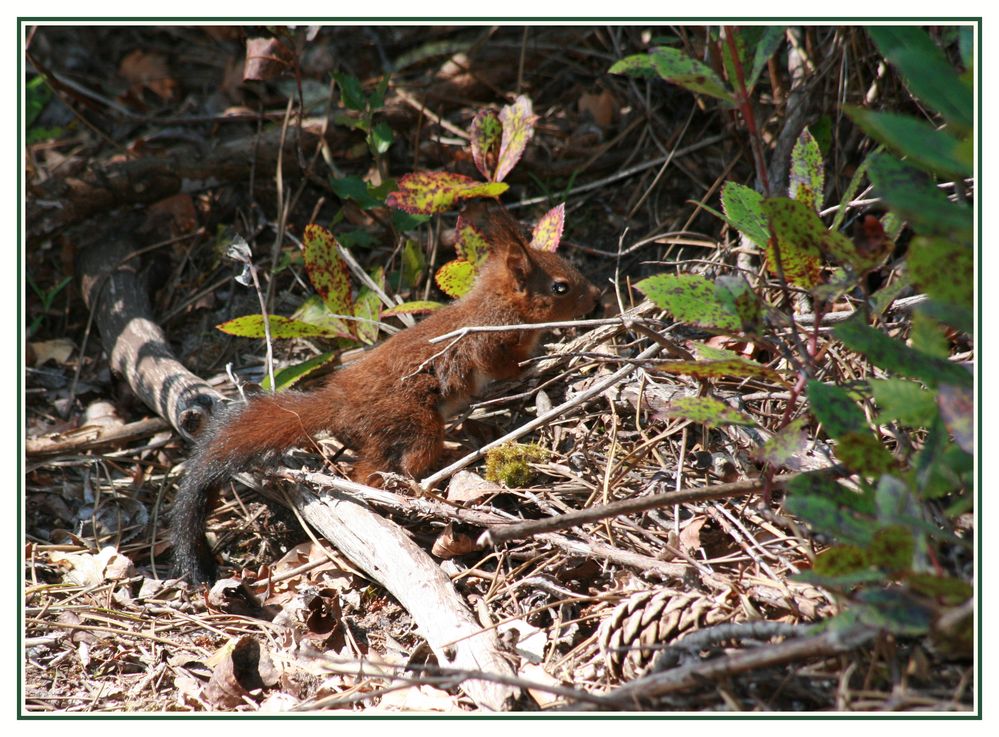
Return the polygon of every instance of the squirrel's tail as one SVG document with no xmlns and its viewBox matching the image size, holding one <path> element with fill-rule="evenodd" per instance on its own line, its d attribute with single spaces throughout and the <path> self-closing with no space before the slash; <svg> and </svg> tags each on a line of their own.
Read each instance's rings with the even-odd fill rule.
<svg viewBox="0 0 999 737">
<path fill-rule="evenodd" d="M 246 469 L 263 456 L 303 443 L 324 425 L 313 396 L 310 402 L 305 394 L 289 392 L 274 396 L 256 396 L 244 405 L 222 409 L 213 419 L 189 460 L 170 514 L 174 569 L 177 575 L 187 575 L 192 583 L 211 582 L 216 579 L 216 563 L 204 531 L 210 493 L 229 476 Z"/>
</svg>

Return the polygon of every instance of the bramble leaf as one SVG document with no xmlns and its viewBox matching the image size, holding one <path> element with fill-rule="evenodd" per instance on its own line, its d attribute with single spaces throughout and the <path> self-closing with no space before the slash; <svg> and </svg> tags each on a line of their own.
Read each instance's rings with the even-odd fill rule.
<svg viewBox="0 0 999 737">
<path fill-rule="evenodd" d="M 856 431 L 845 433 L 839 437 L 836 449 L 836 455 L 846 468 L 867 476 L 878 476 L 891 470 L 895 464 L 893 457 L 880 441 L 868 431 Z"/>
<path fill-rule="evenodd" d="M 407 239 L 402 249 L 401 268 L 401 273 L 403 285 L 407 287 L 414 287 L 419 281 L 421 275 L 426 265 L 426 258 L 423 251 L 414 240 Z"/>
<path fill-rule="evenodd" d="M 412 214 L 430 214 L 442 212 L 452 207 L 460 200 L 477 197 L 497 197 L 508 189 L 508 185 L 500 182 L 482 183 L 463 175 L 449 172 L 425 172 L 408 173 L 398 180 L 399 190 L 390 193 L 385 201 L 388 206 L 398 208 Z"/>
<path fill-rule="evenodd" d="M 492 181 L 496 162 L 498 158 L 499 148 L 503 127 L 495 112 L 491 110 L 480 110 L 473 118 L 469 131 L 472 156 L 476 167 L 485 179 Z"/>
<path fill-rule="evenodd" d="M 453 298 L 458 298 L 469 292 L 474 284 L 476 269 L 471 263 L 464 259 L 459 258 L 444 264 L 436 273 L 435 280 L 438 286 L 444 293 Z"/>
<path fill-rule="evenodd" d="M 555 252 L 559 246 L 563 231 L 565 204 L 561 203 L 547 212 L 539 220 L 533 230 L 530 246 L 535 249 L 543 251 Z"/>
<path fill-rule="evenodd" d="M 760 363 L 743 357 L 733 352 L 701 343 L 693 345 L 698 356 L 697 360 L 664 361 L 657 364 L 657 368 L 664 373 L 689 375 L 700 379 L 729 377 L 744 378 L 750 377 L 763 378 L 782 383 L 782 379 L 776 371 Z"/>
<path fill-rule="evenodd" d="M 336 246 L 336 238 L 326 229 L 314 223 L 305 227 L 303 241 L 305 246 L 304 253 L 305 268 L 311 282 L 329 310 L 334 313 L 349 315 L 354 313 L 351 297 L 351 288 L 348 266 L 340 256 Z"/>
<path fill-rule="evenodd" d="M 880 154 L 872 157 L 869 167 L 869 176 L 878 193 L 897 213 L 908 221 L 917 233 L 927 236 L 939 236 L 944 239 L 958 237 L 961 242 L 970 246 L 972 242 L 973 214 L 971 208 L 962 204 L 949 201 L 945 193 L 936 187 L 925 173 L 900 161 L 889 155 Z"/>
<path fill-rule="evenodd" d="M 813 414 L 823 425 L 830 437 L 837 438 L 852 432 L 862 432 L 867 430 L 867 421 L 864 412 L 845 390 L 837 386 L 812 380 L 808 382 L 807 393 Z"/>
<path fill-rule="evenodd" d="M 521 94 L 513 104 L 504 106 L 499 113 L 499 120 L 502 125 L 502 132 L 499 153 L 494 178 L 496 182 L 501 182 L 512 169 L 520 159 L 528 143 L 533 136 L 536 117 L 533 113 L 531 99 Z"/>
<path fill-rule="evenodd" d="M 715 281 L 715 296 L 728 313 L 735 315 L 739 321 L 742 332 L 751 335 L 759 334 L 763 328 L 763 308 L 760 298 L 741 274 L 718 276 Z"/>
<path fill-rule="evenodd" d="M 382 317 L 389 317 L 404 314 L 422 314 L 434 311 L 444 306 L 444 305 L 438 302 L 426 300 L 417 300 L 419 301 L 405 302 L 385 310 L 381 312 Z"/>
<path fill-rule="evenodd" d="M 486 259 L 489 249 L 489 245 L 484 235 L 478 227 L 464 220 L 463 215 L 458 215 L 456 230 L 457 237 L 455 247 L 459 256 L 469 262 L 477 269 Z"/>
<path fill-rule="evenodd" d="M 970 131 L 974 124 L 974 99 L 972 87 L 962 80 L 941 51 L 922 28 L 915 26 L 873 26 L 866 29 L 884 57 L 900 71 L 911 91 L 927 105 L 943 115 L 948 121 L 964 130 Z"/>
<path fill-rule="evenodd" d="M 271 315 L 268 320 L 271 339 L 314 337 L 352 337 L 337 330 L 280 316 Z M 264 338 L 265 334 L 263 316 L 259 314 L 252 314 L 233 319 L 215 326 L 221 331 L 234 336 L 250 338 Z"/>
<path fill-rule="evenodd" d="M 849 348 L 865 356 L 876 366 L 890 372 L 919 379 L 932 388 L 943 382 L 960 386 L 972 386 L 972 372 L 957 364 L 919 352 L 867 325 L 859 315 L 836 326 L 834 330 L 835 336 Z"/>
<path fill-rule="evenodd" d="M 785 278 L 791 284 L 809 289 L 822 283 L 822 252 L 818 244 L 831 235 L 813 210 L 803 203 L 785 198 L 768 198 L 760 204 L 767 217 L 779 248 L 779 263 L 776 245 L 771 240 L 766 243 L 767 267 L 771 273 L 778 274 L 778 262 Z"/>
<path fill-rule="evenodd" d="M 628 56 L 616 62 L 608 69 L 608 73 L 617 74 L 622 74 L 634 77 L 643 78 L 652 78 L 656 76 L 656 70 L 651 57 L 648 53 L 642 53 Z"/>
<path fill-rule="evenodd" d="M 666 310 L 678 321 L 701 327 L 725 331 L 738 331 L 740 326 L 738 318 L 728 312 L 716 296 L 714 284 L 702 276 L 694 274 L 671 275 L 667 274 L 659 274 L 640 281 L 635 286 L 660 308 Z"/>
<path fill-rule="evenodd" d="M 734 182 L 730 181 L 723 186 L 721 196 L 722 206 L 728 222 L 760 247 L 766 249 L 769 239 L 769 233 L 767 221 L 762 209 L 763 195 L 748 187 Z"/>
<path fill-rule="evenodd" d="M 291 387 L 304 377 L 332 361 L 337 353 L 327 352 L 291 366 L 286 367 L 275 372 L 274 377 L 277 391 L 282 391 Z M 270 390 L 270 376 L 266 376 L 260 386 L 265 390 Z"/>
<path fill-rule="evenodd" d="M 974 284 L 971 276 L 974 272 L 974 253 L 973 248 L 948 238 L 928 238 L 919 236 L 911 241 L 906 259 L 909 277 L 914 285 L 939 301 L 969 308 L 973 307 L 974 291 Z"/>
<path fill-rule="evenodd" d="M 708 397 L 686 397 L 673 400 L 668 407 L 662 410 L 661 414 L 667 417 L 680 417 L 710 427 L 714 427 L 729 424 L 753 426 L 757 424 L 754 420 L 719 400 Z"/>
<path fill-rule="evenodd" d="M 869 379 L 868 383 L 879 409 L 878 416 L 882 422 L 897 421 L 906 426 L 917 428 L 925 428 L 930 426 L 937 411 L 935 393 L 922 387 L 919 383 L 896 378 L 887 379 Z"/>
<path fill-rule="evenodd" d="M 709 66 L 689 56 L 682 50 L 670 47 L 656 47 L 649 52 L 655 70 L 664 80 L 678 85 L 692 92 L 705 94 L 730 103 L 736 102 L 734 94 Z"/>
<path fill-rule="evenodd" d="M 824 172 L 822 155 L 817 142 L 807 127 L 800 134 L 792 150 L 789 189 L 789 196 L 817 211 L 821 210 L 823 202 Z"/>
<path fill-rule="evenodd" d="M 973 175 L 973 152 L 966 144 L 946 131 L 938 129 L 929 122 L 906 115 L 889 112 L 877 112 L 853 106 L 843 106 L 848 115 L 865 133 L 915 164 L 933 173 L 955 177 L 969 177 Z"/>
<path fill-rule="evenodd" d="M 365 286 L 360 292 L 354 304 L 354 316 L 359 319 L 353 323 L 355 333 L 358 339 L 369 345 L 373 344 L 377 341 L 380 328 L 377 322 L 379 318 L 382 305 L 381 300 L 377 293 Z M 384 288 L 385 277 L 384 268 L 378 267 L 372 275 L 373 282 Z"/>
</svg>

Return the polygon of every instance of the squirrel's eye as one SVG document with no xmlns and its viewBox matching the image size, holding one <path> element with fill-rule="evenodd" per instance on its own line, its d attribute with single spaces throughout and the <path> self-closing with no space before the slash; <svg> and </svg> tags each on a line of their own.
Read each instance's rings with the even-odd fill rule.
<svg viewBox="0 0 999 737">
<path fill-rule="evenodd" d="M 569 286 L 567 282 L 561 281 L 554 281 L 551 286 L 551 290 L 553 294 L 560 296 L 565 295 L 569 290 Z"/>
</svg>

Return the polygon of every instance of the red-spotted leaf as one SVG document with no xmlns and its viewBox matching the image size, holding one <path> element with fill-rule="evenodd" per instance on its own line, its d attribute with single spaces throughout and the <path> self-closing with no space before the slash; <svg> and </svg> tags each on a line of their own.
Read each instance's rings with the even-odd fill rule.
<svg viewBox="0 0 999 737">
<path fill-rule="evenodd" d="M 734 94 L 709 66 L 689 56 L 682 50 L 669 47 L 654 48 L 650 53 L 655 70 L 664 80 L 683 87 L 692 92 L 705 94 L 722 100 L 729 103 L 735 103 Z"/>
<path fill-rule="evenodd" d="M 536 224 L 532 236 L 531 247 L 537 250 L 555 252 L 560 242 L 564 226 L 565 205 L 562 203 L 547 212 Z"/>
<path fill-rule="evenodd" d="M 436 273 L 435 280 L 439 288 L 449 296 L 453 298 L 458 298 L 470 291 L 474 283 L 476 272 L 475 267 L 469 262 L 463 259 L 457 259 L 444 264 Z"/>
<path fill-rule="evenodd" d="M 473 160 L 477 168 L 487 180 L 492 180 L 498 158 L 500 142 L 503 126 L 495 112 L 491 110 L 483 110 L 476 114 L 472 121 L 469 132 Z"/>
<path fill-rule="evenodd" d="M 755 426 L 757 422 L 721 401 L 710 397 L 687 397 L 673 400 L 661 413 L 667 417 L 678 417 L 711 427 L 729 424 Z"/>
<path fill-rule="evenodd" d="M 512 105 L 507 105 L 502 108 L 499 115 L 499 120 L 502 124 L 502 133 L 499 154 L 494 177 L 495 182 L 501 182 L 517 163 L 521 157 L 534 132 L 534 123 L 537 118 L 533 113 L 531 100 L 527 96 L 520 95 Z"/>
<path fill-rule="evenodd" d="M 474 225 L 466 221 L 459 215 L 456 225 L 457 240 L 455 245 L 458 255 L 477 268 L 484 262 L 488 254 L 489 246 L 483 233 Z"/>
<path fill-rule="evenodd" d="M 333 329 L 280 316 L 269 316 L 268 323 L 272 339 L 312 337 L 351 337 Z M 236 318 L 215 326 L 221 331 L 234 336 L 252 338 L 265 338 L 263 315 L 255 314 Z"/>
<path fill-rule="evenodd" d="M 337 314 L 353 314 L 349 269 L 337 250 L 335 237 L 326 229 L 314 223 L 305 227 L 304 236 L 304 260 L 306 271 L 311 282 L 329 310 Z"/>
<path fill-rule="evenodd" d="M 772 369 L 762 364 L 740 356 L 734 352 L 699 343 L 693 346 L 698 356 L 697 360 L 668 361 L 659 363 L 657 367 L 662 372 L 673 374 L 683 374 L 703 379 L 728 377 L 743 378 L 761 378 L 783 383 L 779 375 Z"/>
<path fill-rule="evenodd" d="M 460 200 L 477 197 L 497 197 L 508 189 L 508 185 L 500 182 L 482 183 L 463 175 L 449 172 L 415 172 L 401 177 L 398 181 L 399 190 L 390 193 L 386 199 L 386 204 L 413 214 L 431 214 L 445 211 L 452 207 Z"/>
<path fill-rule="evenodd" d="M 714 284 L 701 275 L 691 274 L 676 275 L 660 274 L 641 280 L 635 286 L 659 307 L 670 312 L 676 321 L 711 329 L 734 332 L 740 329 L 740 320 L 729 312 L 716 296 Z"/>
<path fill-rule="evenodd" d="M 771 198 L 763 201 L 761 206 L 769 221 L 780 251 L 779 256 L 784 278 L 791 284 L 809 289 L 822 283 L 822 252 L 818 244 L 830 234 L 813 209 L 801 202 L 784 198 Z M 768 269 L 774 274 L 778 273 L 778 257 L 772 238 L 766 248 Z"/>
<path fill-rule="evenodd" d="M 823 201 L 824 171 L 821 151 L 817 142 L 808 129 L 804 128 L 792 150 L 789 192 L 790 197 L 807 205 L 816 210 L 821 210 Z"/>
<path fill-rule="evenodd" d="M 438 302 L 426 300 L 418 300 L 420 301 L 405 302 L 394 307 L 385 310 L 381 313 L 382 317 L 389 317 L 404 314 L 422 314 L 434 311 L 444 306 L 444 305 Z"/>
<path fill-rule="evenodd" d="M 909 278 L 914 285 L 927 293 L 933 298 L 941 301 L 969 308 L 973 306 L 974 290 L 974 280 L 970 277 L 974 272 L 974 263 L 975 255 L 973 247 L 947 238 L 929 238 L 918 236 L 911 241 L 906 259 Z"/>
<path fill-rule="evenodd" d="M 880 440 L 866 430 L 857 432 L 848 432 L 839 437 L 836 449 L 836 456 L 847 469 L 872 477 L 877 477 L 890 471 L 895 464 L 893 457 Z"/>
</svg>

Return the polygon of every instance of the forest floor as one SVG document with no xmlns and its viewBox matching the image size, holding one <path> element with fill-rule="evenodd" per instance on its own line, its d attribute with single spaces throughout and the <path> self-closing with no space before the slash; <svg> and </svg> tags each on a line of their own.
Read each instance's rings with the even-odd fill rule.
<svg viewBox="0 0 999 737">
<path fill-rule="evenodd" d="M 522 380 L 493 386 L 448 427 L 449 451 L 457 458 L 616 375 L 607 388 L 521 438 L 544 448 L 515 488 L 463 475 L 442 482 L 426 504 L 403 488 L 396 503 L 372 496 L 365 501 L 434 555 L 482 628 L 496 632 L 519 695 L 512 708 L 528 711 L 969 712 L 976 690 L 971 660 L 921 638 L 878 632 L 850 643 L 815 625 L 842 612 L 843 597 L 798 577 L 828 544 L 782 508 L 783 491 L 762 478 L 757 448 L 778 427 L 794 377 L 767 346 L 674 324 L 633 285 L 662 272 L 715 275 L 741 269 L 766 280 L 758 254 L 715 213 L 726 180 L 754 186 L 753 155 L 738 117 L 673 85 L 607 73 L 611 65 L 661 36 L 703 46 L 705 28 L 571 27 L 339 27 L 278 29 L 278 44 L 264 28 L 40 26 L 29 30 L 25 64 L 30 123 L 24 149 L 28 194 L 25 370 L 27 455 L 22 496 L 24 560 L 22 711 L 31 713 L 240 711 L 467 712 L 477 708 L 460 676 L 439 667 L 410 611 L 348 559 L 303 527 L 303 520 L 264 470 L 227 486 L 207 525 L 224 572 L 246 587 L 207 591 L 171 577 L 167 511 L 190 447 L 162 413 L 151 410 L 115 371 L 88 303 L 84 255 L 113 241 L 126 242 L 137 280 L 148 290 L 151 312 L 180 362 L 222 395 L 235 396 L 232 377 L 258 384 L 266 377 L 264 342 L 226 335 L 214 326 L 260 310 L 256 293 L 234 280 L 240 269 L 223 255 L 236 233 L 248 240 L 274 315 L 299 315 L 310 294 L 299 245 L 309 222 L 328 226 L 369 275 L 382 267 L 384 289 L 407 300 L 447 301 L 431 277 L 454 254 L 454 216 L 403 225 L 383 203 L 386 183 L 412 170 L 447 170 L 478 178 L 466 135 L 475 113 L 528 95 L 538 121 L 503 200 L 527 228 L 558 203 L 567 203 L 561 253 L 604 290 L 602 318 L 629 312 L 637 321 L 552 332 L 543 342 L 556 359 L 532 363 Z M 858 135 L 837 129 L 836 100 L 862 96 L 878 65 L 852 30 L 810 29 L 812 118 L 833 120 L 825 201 L 839 202 L 860 156 Z M 683 489 L 721 489 L 749 480 L 745 490 L 649 508 L 478 548 L 478 527 L 453 509 L 527 521 Z M 662 371 L 637 355 L 652 345 L 680 358 L 694 339 L 774 367 L 768 376 L 705 378 Z M 669 413 L 671 401 L 707 392 L 738 408 L 756 424 L 709 426 Z M 362 345 L 362 340 L 293 339 L 273 342 L 278 368 Z M 802 428 L 809 441 L 785 472 L 828 466 L 828 447 L 814 422 Z M 766 140 L 777 143 L 788 113 L 776 97 L 761 107 Z M 325 465 L 311 457 L 309 467 L 345 477 L 350 455 Z M 861 376 L 866 368 L 832 351 L 839 371 Z M 966 553 L 940 564 L 969 572 Z M 847 54 L 857 71 L 847 80 L 837 76 Z M 387 76 L 384 101 L 370 99 Z M 768 85 L 786 73 L 772 64 Z M 893 279 L 890 261 L 877 278 Z M 326 368 L 302 380 L 307 389 Z"/>
</svg>

